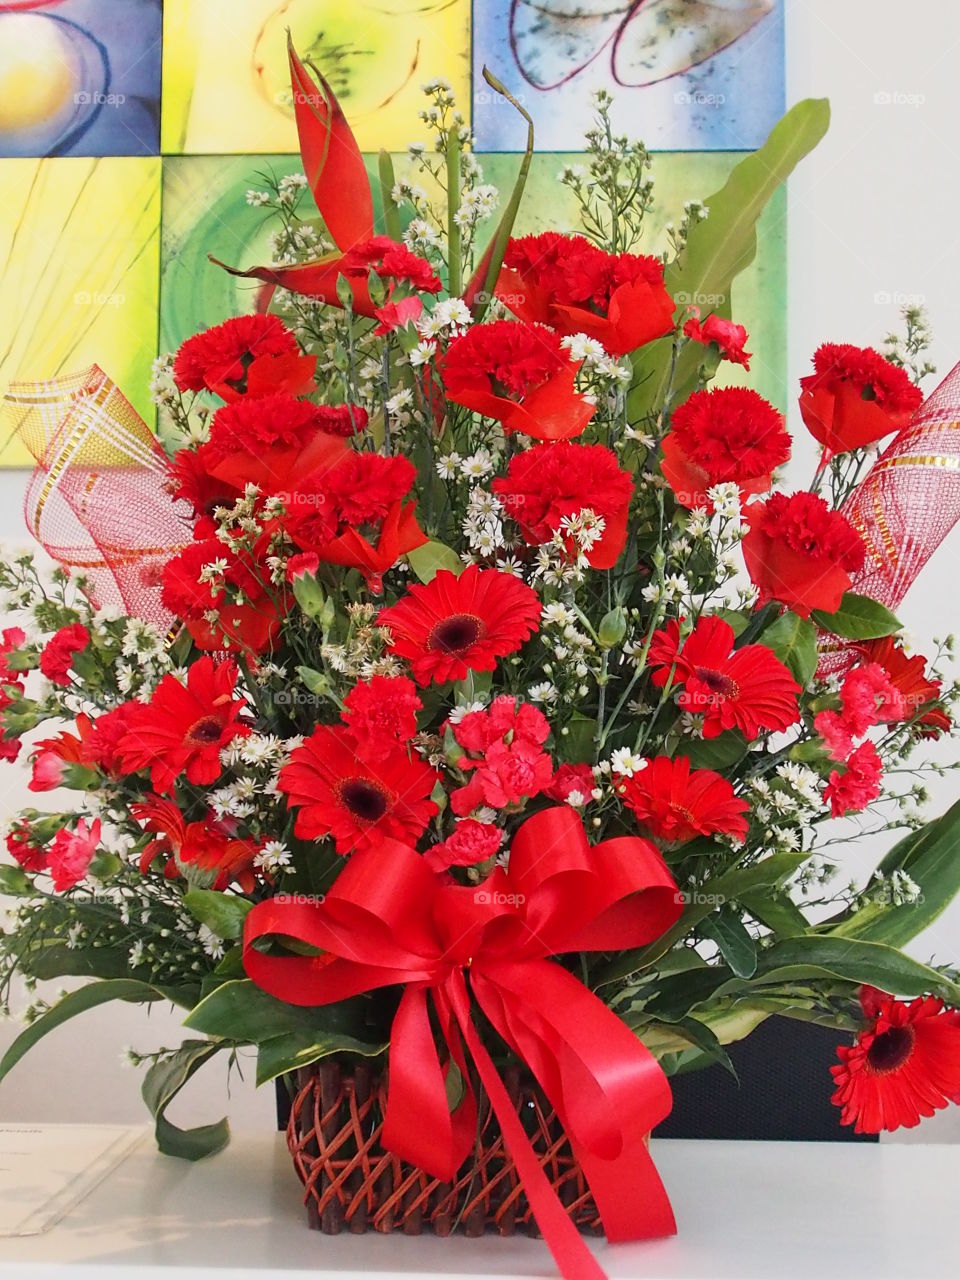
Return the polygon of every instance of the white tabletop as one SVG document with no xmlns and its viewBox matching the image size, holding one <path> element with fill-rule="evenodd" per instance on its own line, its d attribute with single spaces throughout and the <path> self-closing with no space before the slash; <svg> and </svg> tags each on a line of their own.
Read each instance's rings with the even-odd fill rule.
<svg viewBox="0 0 960 1280">
<path fill-rule="evenodd" d="M 953 1146 L 697 1142 L 655 1141 L 652 1150 L 672 1197 L 681 1232 L 675 1239 L 639 1245 L 595 1245 L 610 1280 L 861 1280 L 955 1280 L 960 1272 L 956 1242 L 960 1149 Z M 380 1234 L 327 1236 L 308 1230 L 297 1183 L 281 1135 L 240 1134 L 223 1154 L 194 1165 L 157 1155 L 149 1134 L 48 1233 L 0 1240 L 0 1276 L 5 1280 L 94 1280 L 201 1280 L 307 1279 L 321 1273 L 342 1278 L 426 1276 L 455 1280 L 486 1276 L 522 1278 L 555 1274 L 543 1242 L 522 1238 L 447 1239 Z"/>
</svg>

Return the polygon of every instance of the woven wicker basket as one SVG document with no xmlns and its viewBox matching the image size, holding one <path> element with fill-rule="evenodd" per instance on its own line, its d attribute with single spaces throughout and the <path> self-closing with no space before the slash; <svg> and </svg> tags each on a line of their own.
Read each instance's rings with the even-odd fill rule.
<svg viewBox="0 0 960 1280">
<path fill-rule="evenodd" d="M 497 1120 L 482 1089 L 478 1089 L 479 1118 L 477 1147 L 452 1182 L 445 1183 L 385 1151 L 380 1143 L 385 1101 L 385 1081 L 362 1063 L 342 1064 L 328 1060 L 299 1072 L 286 1136 L 298 1175 L 303 1183 L 310 1226 L 329 1234 L 374 1230 L 418 1235 L 427 1230 L 445 1236 L 457 1231 L 473 1237 L 493 1229 L 502 1235 L 539 1234 L 513 1162 L 506 1150 Z M 529 1074 L 515 1067 L 504 1070 L 503 1078 L 541 1164 L 575 1225 L 584 1233 L 598 1235 L 603 1232 L 594 1201 L 555 1113 Z"/>
</svg>

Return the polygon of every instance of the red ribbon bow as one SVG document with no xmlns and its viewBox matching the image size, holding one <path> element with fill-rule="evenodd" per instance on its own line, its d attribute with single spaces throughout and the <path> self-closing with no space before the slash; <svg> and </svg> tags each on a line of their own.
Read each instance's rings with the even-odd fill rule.
<svg viewBox="0 0 960 1280">
<path fill-rule="evenodd" d="M 608 1240 L 621 1241 L 671 1234 L 676 1228 L 669 1201 L 646 1147 L 646 1138 L 672 1107 L 670 1089 L 662 1069 L 632 1031 L 572 974 L 546 957 L 575 951 L 612 951 L 650 943 L 677 919 L 681 909 L 677 888 L 655 846 L 637 837 L 614 838 L 589 847 L 580 818 L 568 807 L 553 807 L 528 818 L 512 840 L 508 872 L 497 868 L 481 886 L 459 886 L 434 875 L 418 852 L 392 839 L 350 857 L 323 903 L 265 901 L 246 916 L 243 962 L 251 979 L 273 995 L 295 1005 L 322 1005 L 397 983 L 405 987 L 392 1026 L 384 1145 L 398 1156 L 444 1180 L 452 1180 L 476 1141 L 477 1103 L 469 1082 L 468 1054 L 489 1097 L 544 1238 L 567 1280 L 599 1280 L 604 1273 L 576 1231 L 546 1177 L 471 1018 L 471 995 L 502 1038 L 531 1069 L 558 1114 L 599 1208 Z M 428 1012 L 428 993 L 452 1061 L 460 1068 L 466 1092 L 451 1114 Z M 267 955 L 253 944 L 269 934 L 284 935 L 323 950 L 318 956 Z"/>
</svg>

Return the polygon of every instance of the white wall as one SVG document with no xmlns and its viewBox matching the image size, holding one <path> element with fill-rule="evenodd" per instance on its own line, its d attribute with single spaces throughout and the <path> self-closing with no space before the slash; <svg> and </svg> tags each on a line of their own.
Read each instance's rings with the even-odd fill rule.
<svg viewBox="0 0 960 1280">
<path fill-rule="evenodd" d="M 936 335 L 933 355 L 942 375 L 960 358 L 960 248 L 956 71 L 960 47 L 960 7 L 955 0 L 844 0 L 785 0 L 787 23 L 788 103 L 806 96 L 828 96 L 833 104 L 833 123 L 825 142 L 803 165 L 789 186 L 789 386 L 794 389 L 817 345 L 826 339 L 876 345 L 898 322 L 896 295 L 921 295 Z M 141 1120 L 137 1075 L 119 1067 L 119 1046 L 131 1043 L 143 1049 L 176 1042 L 178 1030 L 173 1016 L 110 1005 L 56 1032 L 0 1087 L 0 1118 Z M 902 608 L 919 651 L 957 625 L 956 582 L 951 561 L 960 550 L 959 530 L 943 547 Z M 262 1128 L 270 1123 L 272 1095 L 254 1092 L 249 1081 L 235 1084 L 228 1109 L 235 1126 Z M 21 513 L 23 475 L 0 472 L 0 540 L 25 541 Z M 960 903 L 913 948 L 918 957 L 960 958 Z M 224 1102 L 222 1073 L 213 1068 L 197 1077 L 187 1109 L 195 1119 L 219 1117 Z M 960 1108 L 913 1134 L 924 1140 L 960 1140 Z M 876 861 L 880 846 L 850 848 L 843 858 L 862 870 Z M 954 776 L 935 786 L 940 810 L 958 793 Z M 0 780 L 0 805 L 19 803 L 8 774 Z M 798 484 L 809 474 L 810 449 L 795 471 Z M 10 1040 L 14 1027 L 0 1028 L 0 1048 Z M 791 423 L 800 441 L 804 434 L 795 412 Z"/>
</svg>

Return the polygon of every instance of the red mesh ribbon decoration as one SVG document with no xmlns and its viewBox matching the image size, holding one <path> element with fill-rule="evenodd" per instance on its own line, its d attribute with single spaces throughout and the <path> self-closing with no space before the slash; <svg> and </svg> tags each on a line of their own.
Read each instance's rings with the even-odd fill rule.
<svg viewBox="0 0 960 1280">
<path fill-rule="evenodd" d="M 939 545 L 960 519 L 960 364 L 956 365 L 877 460 L 842 509 L 864 541 L 867 550 L 864 566 L 853 580 L 851 589 L 895 610 Z M 821 676 L 844 669 L 856 659 L 853 646 L 826 635 L 821 644 Z"/>
<path fill-rule="evenodd" d="M 960 518 L 960 364 L 955 366 L 880 457 L 842 509 L 865 541 L 867 554 L 864 567 L 855 578 L 852 589 L 895 609 L 936 549 Z"/>
<path fill-rule="evenodd" d="M 165 457 L 152 433 L 115 384 L 96 364 L 80 372 L 49 381 L 11 384 L 1 402 L 5 431 L 17 434 L 38 463 L 27 486 L 24 509 L 28 528 L 53 559 L 72 572 L 83 574 L 90 581 L 94 602 L 101 608 L 118 608 L 167 630 L 174 618 L 161 602 L 162 569 L 169 559 L 191 541 L 187 507 L 174 501 L 164 487 Z"/>
</svg>

